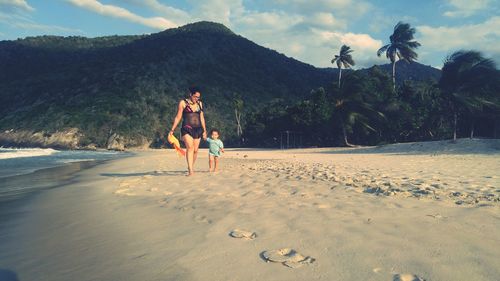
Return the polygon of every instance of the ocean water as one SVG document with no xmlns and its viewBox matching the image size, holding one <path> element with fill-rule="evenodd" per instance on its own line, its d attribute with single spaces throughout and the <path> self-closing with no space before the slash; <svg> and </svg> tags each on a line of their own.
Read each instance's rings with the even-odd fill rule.
<svg viewBox="0 0 500 281">
<path fill-rule="evenodd" d="M 19 197 L 29 192 L 50 188 L 59 184 L 63 181 L 69 179 L 70 175 L 82 169 L 95 165 L 101 161 L 119 158 L 127 155 L 128 153 L 108 151 L 62 151 L 51 149 L 44 149 L 36 148 L 22 149 L 0 148 L 0 203 Z"/>
</svg>

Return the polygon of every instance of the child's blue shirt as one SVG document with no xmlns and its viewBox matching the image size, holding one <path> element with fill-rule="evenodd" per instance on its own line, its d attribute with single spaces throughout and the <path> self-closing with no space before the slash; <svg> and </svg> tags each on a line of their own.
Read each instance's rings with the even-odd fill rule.
<svg viewBox="0 0 500 281">
<path fill-rule="evenodd" d="M 214 155 L 212 156 L 220 157 L 221 154 L 220 153 L 221 148 L 224 148 L 223 143 L 220 139 L 215 140 L 210 138 L 207 138 L 207 141 L 209 145 L 209 155 Z"/>
</svg>

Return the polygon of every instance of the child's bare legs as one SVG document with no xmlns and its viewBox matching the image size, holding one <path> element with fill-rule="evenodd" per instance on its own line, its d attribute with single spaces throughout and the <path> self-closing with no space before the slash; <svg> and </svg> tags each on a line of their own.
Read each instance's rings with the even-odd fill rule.
<svg viewBox="0 0 500 281">
<path fill-rule="evenodd" d="M 214 168 L 214 172 L 217 172 L 218 170 L 218 166 L 219 160 L 218 158 L 220 157 L 214 156 L 214 161 L 215 163 Z"/>
<path fill-rule="evenodd" d="M 213 172 L 215 169 L 214 164 L 216 157 L 210 154 L 209 155 L 209 172 Z"/>
</svg>

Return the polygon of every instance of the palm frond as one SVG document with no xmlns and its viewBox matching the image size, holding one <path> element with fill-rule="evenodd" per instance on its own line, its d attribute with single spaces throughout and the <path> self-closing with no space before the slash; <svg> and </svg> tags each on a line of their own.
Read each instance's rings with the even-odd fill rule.
<svg viewBox="0 0 500 281">
<path fill-rule="evenodd" d="M 418 58 L 418 54 L 412 49 L 406 46 L 399 49 L 398 50 L 401 58 L 409 62 L 416 60 Z"/>
<path fill-rule="evenodd" d="M 461 93 L 461 95 L 468 93 L 476 93 L 490 89 L 497 88 L 499 84 L 498 74 L 494 60 L 484 58 L 480 52 L 460 50 L 448 56 L 445 61 L 442 70 L 442 76 L 439 82 L 440 87 L 449 97 L 452 93 Z"/>
<path fill-rule="evenodd" d="M 347 63 L 346 67 L 347 66 L 349 68 L 355 65 L 355 61 L 353 59 L 351 55 L 349 55 L 345 57 L 344 63 Z"/>
<path fill-rule="evenodd" d="M 414 40 L 414 36 L 416 29 L 411 27 L 408 23 L 399 22 L 395 25 L 393 34 L 389 38 L 391 43 L 384 46 L 377 51 L 377 56 L 381 56 L 381 54 L 385 52 L 387 58 L 393 63 L 396 61 L 396 58 L 406 60 L 404 61 L 410 62 L 417 59 L 418 55 L 414 50 L 415 49 L 422 45 Z"/>
<path fill-rule="evenodd" d="M 390 46 L 392 44 L 388 44 L 380 48 L 377 52 L 377 56 L 379 56 L 379 57 L 384 53 L 385 53 Z"/>
<path fill-rule="evenodd" d="M 391 62 L 395 62 L 397 54 L 397 48 L 394 46 L 390 45 L 386 52 L 386 56 Z"/>
<path fill-rule="evenodd" d="M 344 56 L 349 54 L 349 53 L 353 51 L 354 50 L 351 50 L 349 46 L 345 45 L 342 45 L 340 51 L 340 56 Z"/>
<path fill-rule="evenodd" d="M 333 59 L 332 58 L 331 62 L 333 65 L 340 57 L 337 55 L 335 55 Z"/>
<path fill-rule="evenodd" d="M 414 49 L 419 47 L 422 45 L 419 42 L 415 41 L 409 41 L 405 43 L 407 44 L 406 45 L 410 48 Z"/>
</svg>

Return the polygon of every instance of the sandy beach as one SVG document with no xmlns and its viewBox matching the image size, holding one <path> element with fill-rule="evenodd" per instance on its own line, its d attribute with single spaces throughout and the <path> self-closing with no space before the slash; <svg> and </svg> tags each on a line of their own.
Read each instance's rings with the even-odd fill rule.
<svg viewBox="0 0 500 281">
<path fill-rule="evenodd" d="M 65 186 L 45 191 L 17 208 L 10 219 L 0 222 L 0 280 L 299 280 L 489 280 L 500 280 L 500 142 L 496 140 L 463 140 L 454 144 L 445 141 L 422 143 L 398 144 L 379 147 L 276 150 L 228 149 L 221 160 L 221 172 L 208 174 L 207 151 L 202 149 L 197 163 L 198 173 L 192 177 L 185 177 L 185 162 L 171 150 L 137 151 L 134 156 L 116 160 L 80 172 Z"/>
</svg>

